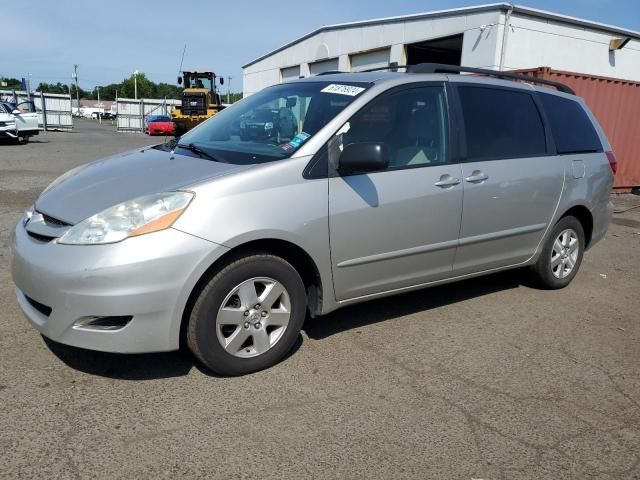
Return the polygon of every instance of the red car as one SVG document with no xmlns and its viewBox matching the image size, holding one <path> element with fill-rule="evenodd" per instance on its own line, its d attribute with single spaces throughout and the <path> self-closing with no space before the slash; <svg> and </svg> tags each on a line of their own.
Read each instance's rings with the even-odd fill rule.
<svg viewBox="0 0 640 480">
<path fill-rule="evenodd" d="M 169 115 L 150 115 L 145 118 L 145 123 L 144 130 L 146 134 L 153 135 L 174 135 L 174 125 Z"/>
</svg>

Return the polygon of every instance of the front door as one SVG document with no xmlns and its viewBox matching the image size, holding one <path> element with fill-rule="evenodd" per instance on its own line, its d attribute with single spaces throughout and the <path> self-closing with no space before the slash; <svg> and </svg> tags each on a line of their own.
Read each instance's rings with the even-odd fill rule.
<svg viewBox="0 0 640 480">
<path fill-rule="evenodd" d="M 338 301 L 404 288 L 444 278 L 451 274 L 460 225 L 462 202 L 461 166 L 451 161 L 446 95 L 443 84 L 395 89 L 373 100 L 340 129 L 335 141 L 339 142 L 338 153 L 343 145 L 360 142 L 374 142 L 384 144 L 389 155 L 389 168 L 380 172 L 331 177 L 329 181 L 329 223 L 333 274 L 336 297 Z"/>
</svg>

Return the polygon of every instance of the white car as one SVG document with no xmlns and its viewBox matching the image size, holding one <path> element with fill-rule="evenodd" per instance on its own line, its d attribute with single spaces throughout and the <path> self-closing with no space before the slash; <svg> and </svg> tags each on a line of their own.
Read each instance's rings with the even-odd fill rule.
<svg viewBox="0 0 640 480">
<path fill-rule="evenodd" d="M 8 137 L 27 143 L 30 137 L 39 134 L 39 127 L 38 116 L 34 104 L 27 101 L 17 105 L 9 102 L 0 102 L 0 137 Z"/>
</svg>

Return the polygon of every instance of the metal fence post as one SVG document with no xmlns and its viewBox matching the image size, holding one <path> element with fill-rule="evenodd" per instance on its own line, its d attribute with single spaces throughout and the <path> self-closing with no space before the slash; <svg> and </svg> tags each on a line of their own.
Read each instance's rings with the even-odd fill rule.
<svg viewBox="0 0 640 480">
<path fill-rule="evenodd" d="M 41 107 L 43 114 L 43 125 L 45 132 L 47 129 L 47 117 L 46 104 L 45 99 L 44 92 L 40 91 L 41 103 Z"/>
<path fill-rule="evenodd" d="M 73 128 L 73 124 L 74 122 L 73 115 L 72 100 L 71 93 L 69 93 L 70 109 L 71 128 L 72 130 Z"/>
<path fill-rule="evenodd" d="M 140 131 L 140 132 L 144 133 L 144 116 L 145 118 L 144 111 L 144 99 L 140 99 L 141 118 Z"/>
</svg>

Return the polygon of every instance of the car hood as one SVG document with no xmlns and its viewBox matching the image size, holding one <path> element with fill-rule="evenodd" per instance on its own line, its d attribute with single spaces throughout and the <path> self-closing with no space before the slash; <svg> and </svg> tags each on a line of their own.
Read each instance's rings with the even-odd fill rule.
<svg viewBox="0 0 640 480">
<path fill-rule="evenodd" d="M 189 154 L 177 154 L 152 148 L 138 149 L 102 159 L 79 167 L 65 174 L 54 186 L 43 192 L 36 202 L 35 207 L 37 211 L 70 224 L 75 224 L 112 206 L 144 195 L 181 189 L 205 180 L 247 169 L 252 165 L 235 165 L 208 160 Z"/>
</svg>

